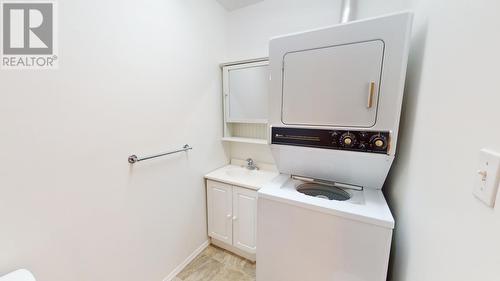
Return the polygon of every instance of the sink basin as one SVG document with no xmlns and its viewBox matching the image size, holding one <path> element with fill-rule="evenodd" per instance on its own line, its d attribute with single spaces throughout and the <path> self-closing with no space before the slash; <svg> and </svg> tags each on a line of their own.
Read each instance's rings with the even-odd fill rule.
<svg viewBox="0 0 500 281">
<path fill-rule="evenodd" d="M 249 170 L 245 168 L 236 168 L 234 169 L 230 169 L 225 171 L 226 174 L 231 177 L 244 177 L 257 175 L 260 173 L 259 170 Z"/>
<path fill-rule="evenodd" d="M 257 190 L 263 186 L 266 183 L 270 181 L 274 178 L 280 174 L 276 171 L 263 169 L 257 170 L 250 170 L 245 167 L 247 166 L 233 165 L 227 165 L 212 172 L 204 176 L 208 179 L 252 189 Z"/>
</svg>

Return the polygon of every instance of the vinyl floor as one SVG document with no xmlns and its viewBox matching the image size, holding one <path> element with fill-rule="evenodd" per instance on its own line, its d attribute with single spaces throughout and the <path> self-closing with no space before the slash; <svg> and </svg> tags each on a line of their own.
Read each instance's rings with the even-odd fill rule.
<svg viewBox="0 0 500 281">
<path fill-rule="evenodd" d="M 172 281 L 255 281 L 255 274 L 256 264 L 250 261 L 233 254 L 225 250 L 212 245 L 210 245 L 201 253 L 176 276 Z"/>
</svg>

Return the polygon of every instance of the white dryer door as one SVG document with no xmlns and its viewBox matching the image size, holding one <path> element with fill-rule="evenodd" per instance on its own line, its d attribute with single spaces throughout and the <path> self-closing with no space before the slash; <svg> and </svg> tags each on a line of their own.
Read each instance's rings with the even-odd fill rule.
<svg viewBox="0 0 500 281">
<path fill-rule="evenodd" d="M 283 74 L 282 123 L 289 125 L 327 126 L 346 127 L 371 127 L 376 124 L 377 104 L 379 92 L 384 50 L 384 42 L 380 40 L 375 40 L 364 42 L 354 43 L 286 53 L 284 57 Z"/>
</svg>

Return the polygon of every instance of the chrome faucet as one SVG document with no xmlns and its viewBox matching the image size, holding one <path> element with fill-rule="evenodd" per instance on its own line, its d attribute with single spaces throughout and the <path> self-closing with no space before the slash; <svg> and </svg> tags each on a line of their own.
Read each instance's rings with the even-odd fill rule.
<svg viewBox="0 0 500 281">
<path fill-rule="evenodd" d="M 258 170 L 258 168 L 254 162 L 253 159 L 249 158 L 247 159 L 246 160 L 247 164 L 246 168 L 249 170 Z"/>
</svg>

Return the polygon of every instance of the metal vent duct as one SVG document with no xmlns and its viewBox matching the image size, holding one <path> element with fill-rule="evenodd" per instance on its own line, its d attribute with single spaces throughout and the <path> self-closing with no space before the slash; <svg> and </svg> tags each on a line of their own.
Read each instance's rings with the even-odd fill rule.
<svg viewBox="0 0 500 281">
<path fill-rule="evenodd" d="M 357 1 L 355 0 L 342 0 L 341 7 L 340 23 L 346 23 L 355 19 L 355 13 Z"/>
</svg>

